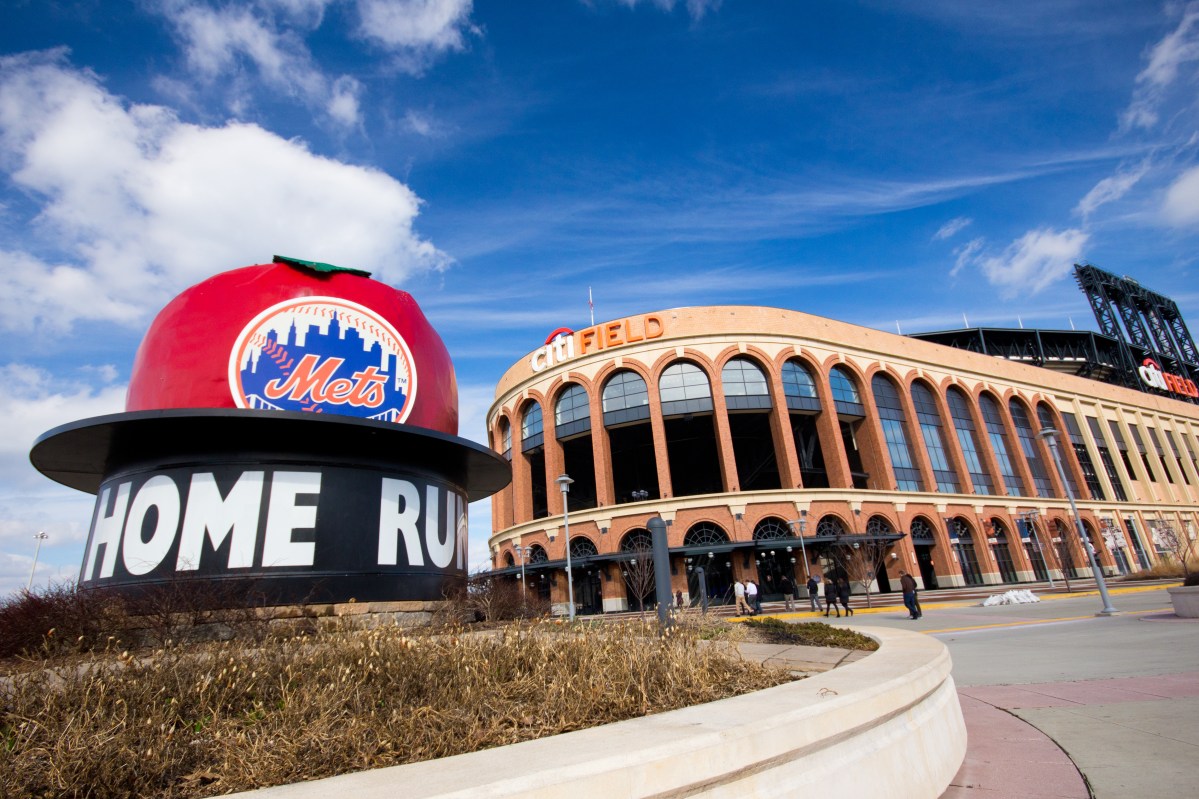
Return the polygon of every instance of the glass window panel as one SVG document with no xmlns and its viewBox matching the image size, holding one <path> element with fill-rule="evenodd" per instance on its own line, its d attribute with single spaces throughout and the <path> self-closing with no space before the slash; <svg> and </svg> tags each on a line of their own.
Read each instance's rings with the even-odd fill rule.
<svg viewBox="0 0 1199 799">
<path fill-rule="evenodd" d="M 816 385 L 809 371 L 802 365 L 794 361 L 788 361 L 783 364 L 781 372 L 785 396 L 815 399 L 818 398 Z"/>
<path fill-rule="evenodd" d="M 617 373 L 606 383 L 602 396 L 603 409 L 604 413 L 648 405 L 648 390 L 645 381 L 636 373 L 626 370 Z"/>
</svg>

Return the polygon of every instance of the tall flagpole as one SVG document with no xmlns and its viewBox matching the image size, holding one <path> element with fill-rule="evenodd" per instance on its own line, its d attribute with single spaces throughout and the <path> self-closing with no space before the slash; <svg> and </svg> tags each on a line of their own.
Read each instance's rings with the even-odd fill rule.
<svg viewBox="0 0 1199 799">
<path fill-rule="evenodd" d="M 588 299 L 590 314 L 590 322 L 591 326 L 594 326 L 594 305 L 592 295 L 592 290 L 589 285 L 588 294 Z"/>
</svg>

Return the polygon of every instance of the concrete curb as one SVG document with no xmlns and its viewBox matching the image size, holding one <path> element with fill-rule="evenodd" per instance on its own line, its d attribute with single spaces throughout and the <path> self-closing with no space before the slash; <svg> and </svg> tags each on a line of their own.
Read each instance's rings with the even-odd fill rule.
<svg viewBox="0 0 1199 799">
<path fill-rule="evenodd" d="M 966 733 L 947 649 L 937 640 L 914 632 L 872 628 L 860 630 L 880 641 L 879 652 L 824 674 L 751 694 L 633 720 L 469 754 L 238 794 L 259 799 L 309 799 L 348 794 L 357 799 L 380 799 L 401 794 L 412 799 L 487 797 L 570 797 L 576 799 L 623 797 L 739 797 L 827 794 L 841 796 L 887 795 L 891 799 L 926 799 L 939 796 L 950 783 L 965 757 Z"/>
</svg>

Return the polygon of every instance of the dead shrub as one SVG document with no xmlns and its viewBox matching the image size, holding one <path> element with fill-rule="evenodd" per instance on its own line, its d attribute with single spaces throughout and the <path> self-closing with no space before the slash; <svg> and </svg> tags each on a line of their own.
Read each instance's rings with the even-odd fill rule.
<svg viewBox="0 0 1199 799">
<path fill-rule="evenodd" d="M 21 591 L 0 601 L 0 658 L 22 657 L 50 657 L 76 651 L 87 651 L 109 645 L 109 636 L 120 637 L 125 634 L 126 622 L 123 604 L 119 598 L 107 592 L 79 590 L 73 583 L 57 583 L 36 592 Z"/>
<path fill-rule="evenodd" d="M 678 629 L 659 636 L 655 625 L 606 625 L 547 636 L 536 622 L 472 635 L 457 630 L 419 633 L 386 627 L 274 642 L 262 649 L 226 642 L 139 658 L 124 654 L 57 671 L 45 669 L 0 683 L 0 795 L 107 798 L 134 795 L 199 797 L 453 755 L 706 702 L 784 682 L 787 674 L 734 659 Z"/>
</svg>

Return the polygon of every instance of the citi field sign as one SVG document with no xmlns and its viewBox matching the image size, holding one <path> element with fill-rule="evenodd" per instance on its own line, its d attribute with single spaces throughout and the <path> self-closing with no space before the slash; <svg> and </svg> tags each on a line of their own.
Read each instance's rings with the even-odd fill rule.
<svg viewBox="0 0 1199 799">
<path fill-rule="evenodd" d="M 441 600 L 450 588 L 464 583 L 467 567 L 467 504 L 496 492 L 510 481 L 510 465 L 490 449 L 457 437 L 457 388 L 450 357 L 412 297 L 357 271 L 276 256 L 274 262 L 221 273 L 181 293 L 158 314 L 137 351 L 124 414 L 87 419 L 49 431 L 36 441 L 30 459 L 49 478 L 97 495 L 79 579 L 79 586 L 133 591 L 181 581 L 218 582 L 251 602 Z"/>
<path fill-rule="evenodd" d="M 661 337 L 665 330 L 661 317 L 651 314 L 618 320 L 575 331 L 565 328 L 556 329 L 547 337 L 545 345 L 531 353 L 529 363 L 533 372 L 540 372 L 547 368 L 590 353 L 624 346 Z"/>
<path fill-rule="evenodd" d="M 1194 381 L 1175 374 L 1164 372 L 1156 361 L 1151 358 L 1145 358 L 1142 365 L 1138 370 L 1138 374 L 1143 382 L 1150 387 L 1199 399 L 1199 388 Z"/>
</svg>

